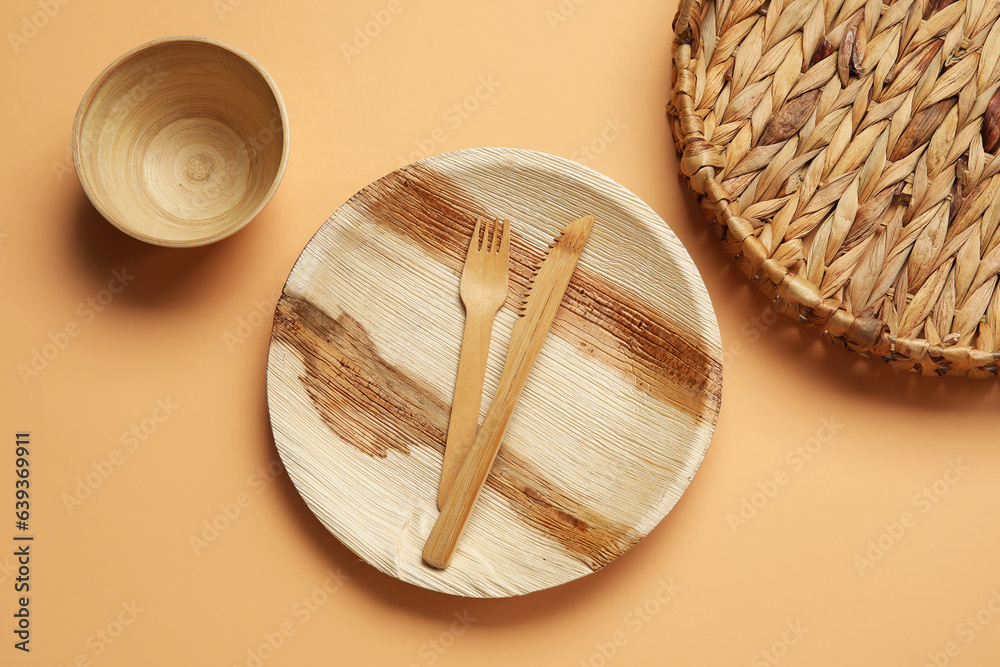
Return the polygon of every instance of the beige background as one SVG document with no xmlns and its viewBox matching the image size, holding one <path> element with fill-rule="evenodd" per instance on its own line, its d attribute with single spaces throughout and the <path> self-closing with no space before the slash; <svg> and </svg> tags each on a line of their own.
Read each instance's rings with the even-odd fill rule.
<svg viewBox="0 0 1000 667">
<path fill-rule="evenodd" d="M 190 0 L 165 6 L 105 0 L 5 0 L 0 11 L 0 77 L 6 95 L 0 109 L 0 288 L 3 294 L 0 492 L 0 664 L 29 665 L 646 665 L 986 665 L 1000 662 L 998 383 L 911 376 L 865 362 L 774 316 L 719 249 L 679 182 L 666 120 L 673 1 L 517 0 L 498 6 L 454 0 L 385 0 L 330 3 Z M 574 583 L 516 600 L 474 601 L 431 593 L 386 577 L 358 560 L 319 525 L 284 475 L 265 471 L 276 454 L 267 421 L 264 376 L 270 316 L 277 293 L 300 250 L 323 221 L 355 191 L 412 158 L 474 145 L 530 148 L 584 161 L 630 188 L 664 217 L 689 249 L 716 304 L 726 356 L 724 400 L 717 431 L 701 470 L 676 508 L 644 542 L 607 569 Z M 180 251 L 143 245 L 112 228 L 90 207 L 69 165 L 69 137 L 75 108 L 92 79 L 119 54 L 152 38 L 197 33 L 230 42 L 255 56 L 277 80 L 291 114 L 292 148 L 284 183 L 262 215 L 236 236 L 207 248 Z M 32 652 L 13 650 L 14 433 L 32 433 Z M 26 383 L 17 368 L 74 323 L 79 331 Z M 98 312 L 86 300 L 102 299 L 116 269 L 135 277 Z M 373 18 L 386 22 L 354 53 L 343 50 Z M 90 495 L 66 506 L 79 487 Z"/>
</svg>

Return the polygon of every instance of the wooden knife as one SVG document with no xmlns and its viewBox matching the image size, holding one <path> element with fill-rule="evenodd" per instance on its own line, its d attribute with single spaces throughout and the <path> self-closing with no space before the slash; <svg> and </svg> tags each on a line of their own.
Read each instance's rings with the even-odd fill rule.
<svg viewBox="0 0 1000 667">
<path fill-rule="evenodd" d="M 550 247 L 531 283 L 525 297 L 520 318 L 513 325 L 508 351 L 497 389 L 483 423 L 478 430 L 468 455 L 460 470 L 449 495 L 424 547 L 423 558 L 428 565 L 437 568 L 446 568 L 454 552 L 459 538 L 488 475 L 498 451 L 509 420 L 530 371 L 562 300 L 594 221 L 593 216 L 583 216 L 567 226 Z"/>
</svg>

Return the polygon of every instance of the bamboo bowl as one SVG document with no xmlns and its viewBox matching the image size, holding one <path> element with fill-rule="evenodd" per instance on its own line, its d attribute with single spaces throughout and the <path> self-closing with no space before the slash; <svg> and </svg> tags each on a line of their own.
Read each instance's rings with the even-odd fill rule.
<svg viewBox="0 0 1000 667">
<path fill-rule="evenodd" d="M 73 156 L 76 170 L 87 197 L 108 221 L 135 238 L 158 245 L 180 247 L 200 246 L 225 238 L 242 228 L 262 210 L 278 187 L 286 166 L 289 144 L 287 111 L 272 77 L 248 55 L 231 46 L 207 38 L 186 36 L 162 39 L 140 46 L 117 59 L 94 81 L 81 102 L 73 129 Z"/>
</svg>

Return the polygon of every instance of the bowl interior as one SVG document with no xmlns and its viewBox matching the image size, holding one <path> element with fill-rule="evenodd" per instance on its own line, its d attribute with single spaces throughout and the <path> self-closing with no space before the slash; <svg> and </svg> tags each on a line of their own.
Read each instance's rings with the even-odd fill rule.
<svg viewBox="0 0 1000 667">
<path fill-rule="evenodd" d="M 273 194 L 285 165 L 287 127 L 283 106 L 268 77 L 239 55 L 216 43 L 189 39 L 179 39 L 154 43 L 129 54 L 105 71 L 86 95 L 79 114 L 75 136 L 78 168 L 83 186 L 97 208 L 115 225 L 138 238 L 166 245 L 198 245 L 230 235 L 251 220 Z"/>
</svg>

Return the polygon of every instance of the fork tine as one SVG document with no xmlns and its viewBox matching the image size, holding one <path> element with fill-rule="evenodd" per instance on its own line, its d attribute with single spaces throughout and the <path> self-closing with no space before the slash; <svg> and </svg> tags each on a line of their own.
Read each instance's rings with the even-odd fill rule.
<svg viewBox="0 0 1000 667">
<path fill-rule="evenodd" d="M 489 252 L 494 253 L 498 251 L 499 247 L 499 233 L 500 219 L 496 217 L 493 222 L 492 235 L 489 247 Z"/>
<path fill-rule="evenodd" d="M 478 252 L 480 248 L 480 238 L 482 218 L 481 217 L 477 217 L 473 232 L 472 239 L 470 243 L 469 250 L 470 253 L 474 251 Z"/>
<path fill-rule="evenodd" d="M 509 256 L 510 235 L 509 230 L 510 222 L 504 218 L 502 226 L 500 248 L 500 253 L 505 258 Z"/>
</svg>

